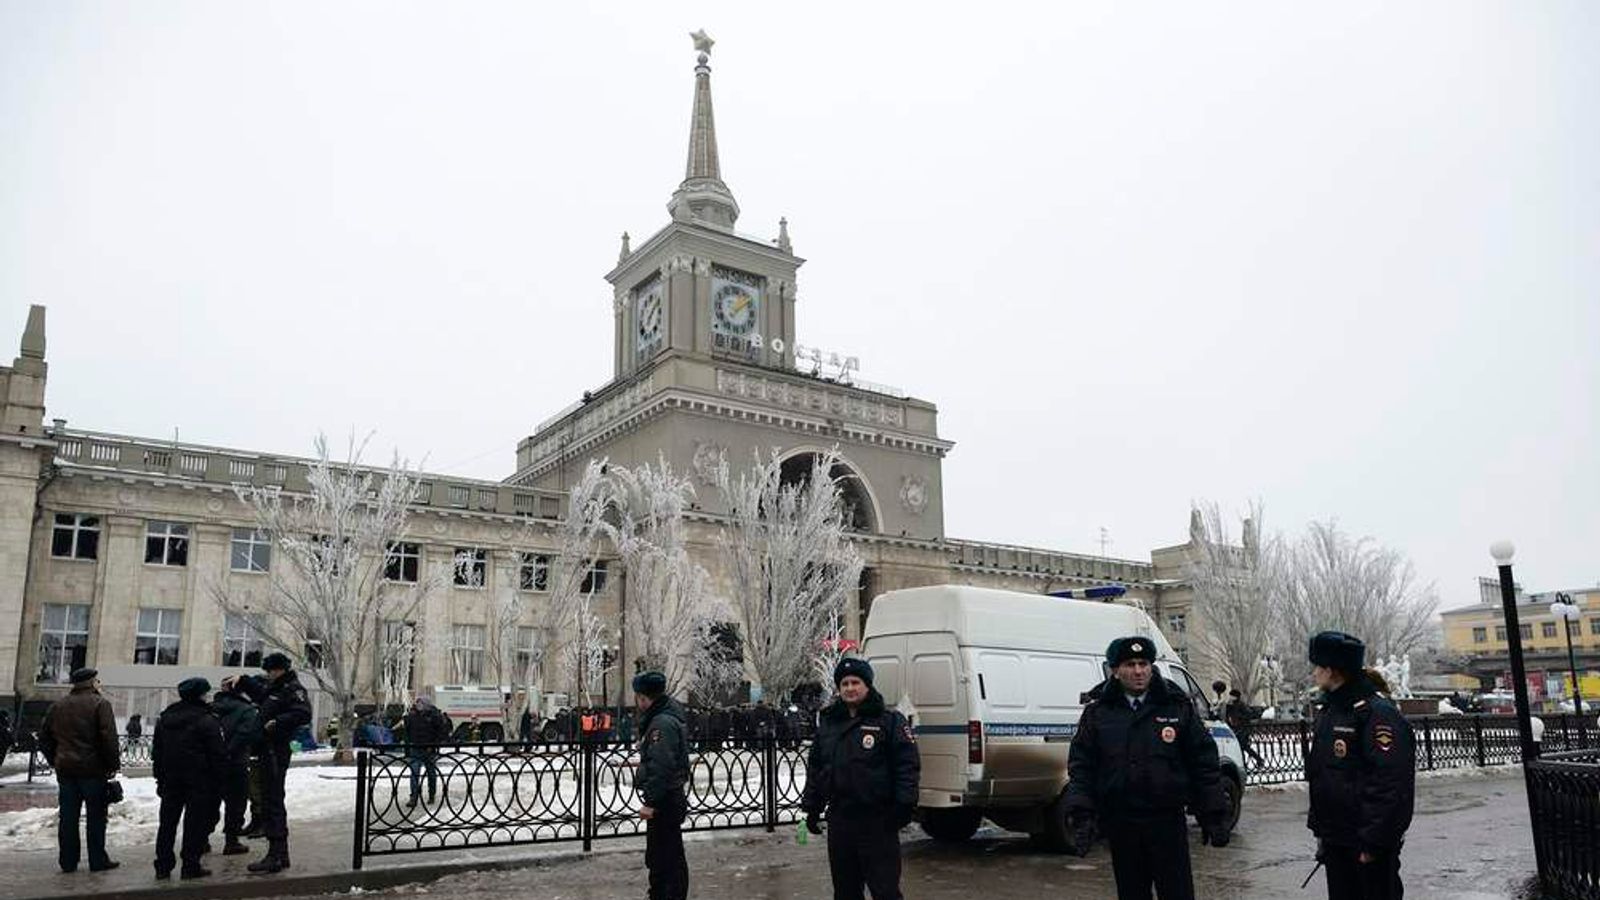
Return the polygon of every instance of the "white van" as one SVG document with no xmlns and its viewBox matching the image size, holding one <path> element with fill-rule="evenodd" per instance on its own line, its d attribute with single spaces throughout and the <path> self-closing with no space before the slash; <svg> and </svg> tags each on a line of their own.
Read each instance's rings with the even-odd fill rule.
<svg viewBox="0 0 1600 900">
<path fill-rule="evenodd" d="M 890 592 L 874 599 L 865 631 L 863 653 L 875 670 L 875 685 L 888 701 L 913 718 L 922 764 L 918 816 L 925 831 L 938 840 L 963 841 L 972 836 L 985 816 L 1005 829 L 1030 833 L 1046 846 L 1066 850 L 1070 834 L 1063 798 L 1067 775 L 1067 752 L 1084 704 L 1083 695 L 1107 677 L 1103 653 L 1113 638 L 1143 634 L 1157 647 L 1157 669 L 1188 692 L 1216 741 L 1231 809 L 1230 824 L 1237 822 L 1243 791 L 1243 759 L 1234 733 L 1214 715 L 1204 693 L 1147 614 L 1132 606 L 945 584 Z"/>
</svg>

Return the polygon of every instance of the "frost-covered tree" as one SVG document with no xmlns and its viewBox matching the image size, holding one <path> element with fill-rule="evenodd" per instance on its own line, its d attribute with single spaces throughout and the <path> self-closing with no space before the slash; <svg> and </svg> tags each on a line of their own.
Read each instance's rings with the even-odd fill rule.
<svg viewBox="0 0 1600 900">
<path fill-rule="evenodd" d="M 558 550 L 551 563 L 549 596 L 538 616 L 539 635 L 549 635 L 558 648 L 556 655 L 564 679 L 583 697 L 586 704 L 592 702 L 592 690 L 603 670 L 604 652 L 609 643 L 609 628 L 594 612 L 596 568 L 601 559 L 605 536 L 604 518 L 613 504 L 613 484 L 606 476 L 607 460 L 591 460 L 576 484 L 569 491 L 566 513 L 558 528 Z M 542 646 L 539 651 L 541 665 L 549 653 Z"/>
<path fill-rule="evenodd" d="M 1406 654 L 1426 643 L 1439 602 L 1433 585 L 1418 585 L 1412 563 L 1399 551 L 1382 546 L 1370 538 L 1353 538 L 1331 521 L 1310 523 L 1302 537 L 1289 548 L 1288 573 L 1281 604 L 1278 631 L 1284 675 L 1292 684 L 1308 681 L 1310 665 L 1304 652 L 1311 634 L 1332 628 L 1356 635 L 1366 642 L 1368 659 Z"/>
<path fill-rule="evenodd" d="M 1216 503 L 1208 503 L 1194 510 L 1187 578 L 1192 586 L 1197 649 L 1210 670 L 1250 699 L 1263 684 L 1261 661 L 1271 651 L 1278 604 L 1281 597 L 1286 570 L 1281 539 L 1262 536 L 1263 510 L 1259 503 L 1253 504 L 1236 537 Z"/>
<path fill-rule="evenodd" d="M 814 651 L 811 661 L 811 678 L 823 687 L 823 697 L 830 697 L 836 689 L 833 680 L 833 674 L 839 662 L 847 656 L 851 655 L 851 642 L 844 637 L 844 617 L 840 615 L 835 617 L 829 625 Z"/>
<path fill-rule="evenodd" d="M 274 550 L 263 599 L 230 596 L 225 582 L 213 585 L 212 593 L 226 612 L 261 619 L 265 638 L 282 642 L 335 705 L 341 749 L 350 747 L 361 665 L 380 638 L 384 623 L 414 621 L 437 580 L 402 585 L 384 581 L 389 550 L 405 534 L 418 489 L 418 474 L 396 455 L 387 470 L 370 470 L 360 462 L 366 445 L 351 438 L 345 460 L 332 460 L 326 436 L 317 437 L 315 458 L 308 463 L 306 493 L 293 493 L 274 487 L 235 485 L 235 493 L 252 516 L 256 530 L 270 537 Z"/>
<path fill-rule="evenodd" d="M 836 451 L 816 455 L 809 476 L 796 483 L 783 483 L 781 459 L 775 450 L 765 461 L 757 454 L 752 468 L 735 477 L 724 457 L 719 463 L 715 479 L 729 514 L 719 540 L 734 593 L 733 603 L 739 619 L 744 658 L 756 691 L 780 699 L 811 675 L 815 653 L 858 586 L 863 560 L 846 536 L 847 525 L 840 486 L 833 474 L 839 460 Z"/>
<path fill-rule="evenodd" d="M 607 473 L 612 482 L 611 509 L 602 519 L 602 526 L 615 549 L 627 580 L 625 619 L 627 651 L 639 668 L 663 671 L 671 690 L 685 697 L 703 675 L 710 681 L 722 681 L 705 665 L 722 657 L 710 652 L 715 624 L 726 618 L 726 607 L 710 593 L 708 572 L 691 558 L 684 515 L 696 494 L 690 478 L 674 473 L 663 454 L 654 466 L 647 464 L 632 468 L 612 467 Z"/>
</svg>

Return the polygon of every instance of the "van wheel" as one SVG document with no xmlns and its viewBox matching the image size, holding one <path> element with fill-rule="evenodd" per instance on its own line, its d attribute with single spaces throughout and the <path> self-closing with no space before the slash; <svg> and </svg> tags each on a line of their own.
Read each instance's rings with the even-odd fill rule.
<svg viewBox="0 0 1600 900">
<path fill-rule="evenodd" d="M 482 726 L 481 731 L 482 741 L 486 743 L 499 743 L 504 741 L 504 734 L 502 726 L 497 723 L 489 723 Z"/>
<path fill-rule="evenodd" d="M 1242 800 L 1243 790 L 1238 779 L 1230 774 L 1225 774 L 1222 779 L 1226 798 L 1228 803 L 1228 825 L 1230 832 L 1236 828 L 1242 812 Z"/>
<path fill-rule="evenodd" d="M 1049 852 L 1062 853 L 1072 851 L 1074 844 L 1074 838 L 1069 820 L 1065 791 L 1057 799 L 1044 808 L 1042 815 L 1043 822 L 1039 830 L 1031 833 L 1034 843 Z"/>
<path fill-rule="evenodd" d="M 920 815 L 920 824 L 923 830 L 936 841 L 951 843 L 957 843 L 969 840 L 981 825 L 982 813 L 977 809 L 954 808 L 952 809 L 922 809 Z"/>
</svg>

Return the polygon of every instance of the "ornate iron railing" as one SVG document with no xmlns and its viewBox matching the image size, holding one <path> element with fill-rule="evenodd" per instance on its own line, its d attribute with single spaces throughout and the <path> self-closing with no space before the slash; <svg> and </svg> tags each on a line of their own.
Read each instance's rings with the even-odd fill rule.
<svg viewBox="0 0 1600 900">
<path fill-rule="evenodd" d="M 1600 753 L 1591 749 L 1547 754 L 1528 765 L 1528 784 L 1533 807 L 1533 830 L 1543 895 L 1558 900 L 1600 900 Z"/>
<path fill-rule="evenodd" d="M 643 834 L 646 823 L 637 816 L 641 804 L 633 783 L 638 754 L 635 745 L 619 742 L 580 741 L 526 745 L 519 743 L 464 744 L 422 748 L 400 745 L 361 751 L 357 756 L 358 781 L 353 866 L 361 869 L 363 857 L 450 849 L 580 841 L 587 851 L 594 840 Z M 692 752 L 685 831 L 775 826 L 798 821 L 807 745 L 778 738 L 763 738 Z"/>
<path fill-rule="evenodd" d="M 1455 715 L 1411 717 L 1416 747 L 1416 766 L 1418 771 L 1515 763 L 1521 761 L 1517 721 L 1515 715 Z M 1259 721 L 1246 731 L 1248 745 L 1261 760 L 1246 754 L 1247 784 L 1254 785 L 1302 781 L 1314 723 L 1298 719 L 1294 721 Z M 1548 753 L 1588 748 L 1600 750 L 1600 730 L 1573 714 L 1541 715 L 1545 728 L 1541 752 Z"/>
<path fill-rule="evenodd" d="M 147 768 L 151 766 L 152 739 L 148 737 L 131 737 L 124 735 L 118 738 L 122 769 Z M 42 752 L 38 749 L 36 736 L 28 735 L 25 739 L 26 749 L 28 753 L 28 781 L 53 774 L 52 769 Z"/>
</svg>

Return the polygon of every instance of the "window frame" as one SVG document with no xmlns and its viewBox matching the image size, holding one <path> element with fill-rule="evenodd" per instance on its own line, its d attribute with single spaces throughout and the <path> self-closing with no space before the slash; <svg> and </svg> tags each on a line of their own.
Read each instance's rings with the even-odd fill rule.
<svg viewBox="0 0 1600 900">
<path fill-rule="evenodd" d="M 1555 621 L 1541 622 L 1541 637 L 1547 639 L 1552 639 L 1559 636 L 1557 624 Z"/>
<path fill-rule="evenodd" d="M 133 665 L 176 666 L 181 664 L 183 618 L 184 610 L 180 608 L 156 607 L 138 607 L 135 625 L 135 645 L 133 659 Z M 140 659 L 143 649 L 139 643 L 146 638 L 152 640 L 150 658 L 147 662 Z M 156 613 L 155 630 L 146 630 L 145 625 L 145 613 Z M 163 650 L 170 643 L 171 660 L 163 662 Z M 171 632 L 165 629 L 169 619 L 174 619 Z"/>
<path fill-rule="evenodd" d="M 42 605 L 40 621 L 38 667 L 35 672 L 34 684 L 70 684 L 70 675 L 73 670 L 87 664 L 90 628 L 89 623 L 92 608 L 90 604 L 76 603 L 47 603 Z M 59 627 L 52 627 L 50 621 L 52 610 L 61 610 L 62 621 Z M 52 664 L 54 678 L 45 678 L 47 657 L 53 653 L 56 658 Z M 81 636 L 82 659 L 71 654 L 79 645 L 68 642 L 70 638 Z M 75 630 L 73 619 L 81 609 L 82 631 Z M 47 637 L 58 637 L 58 646 L 51 648 L 46 647 Z"/>
<path fill-rule="evenodd" d="M 86 561 L 98 561 L 98 548 L 101 532 L 99 515 L 80 513 L 53 513 L 51 533 L 51 559 Z M 68 534 L 69 546 L 66 553 L 58 553 L 56 543 L 61 532 Z M 83 553 L 84 535 L 93 535 L 88 552 Z M 64 524 L 61 519 L 69 519 Z"/>
<path fill-rule="evenodd" d="M 161 520 L 146 520 L 144 564 L 174 568 L 187 567 L 189 545 L 192 538 L 189 523 Z M 159 542 L 162 549 L 158 559 L 152 559 L 152 542 Z M 179 557 L 176 562 L 173 557 Z"/>
<path fill-rule="evenodd" d="M 270 572 L 273 542 L 269 533 L 258 528 L 234 526 L 232 530 L 229 554 L 230 572 L 254 574 L 265 574 Z M 239 549 L 241 545 L 245 548 L 245 568 L 237 566 Z M 257 560 L 258 555 L 264 558 Z M 241 531 L 245 535 L 241 539 Z"/>
<path fill-rule="evenodd" d="M 488 587 L 489 549 L 482 547 L 455 547 L 452 553 L 452 583 L 455 588 L 469 590 L 482 590 Z M 471 581 L 475 577 L 477 582 Z"/>
<path fill-rule="evenodd" d="M 420 580 L 422 553 L 422 545 L 416 542 L 396 541 L 389 546 L 386 552 L 384 566 L 384 581 L 396 584 L 417 584 Z M 405 578 L 408 562 L 411 578 Z"/>
<path fill-rule="evenodd" d="M 525 551 L 518 554 L 518 590 L 531 593 L 548 593 L 550 588 L 549 582 L 550 578 L 551 560 L 549 555 Z"/>
<path fill-rule="evenodd" d="M 1488 626 L 1474 626 L 1472 629 L 1472 639 L 1475 644 L 1488 643 Z"/>
<path fill-rule="evenodd" d="M 456 683 L 462 685 L 481 686 L 485 674 L 487 638 L 487 627 L 481 624 L 469 623 L 456 623 L 451 626 L 450 660 L 452 667 L 452 674 L 458 677 Z M 476 636 L 476 644 L 464 643 L 463 639 L 469 636 Z M 467 678 L 469 673 L 476 677 Z"/>
<path fill-rule="evenodd" d="M 579 587 L 579 593 L 587 595 L 597 595 L 605 592 L 609 582 L 609 560 L 598 559 L 592 561 L 585 573 Z"/>
<path fill-rule="evenodd" d="M 224 610 L 223 621 L 221 666 L 228 668 L 258 668 L 266 653 L 264 627 L 265 615 L 258 613 L 234 613 Z M 228 662 L 230 651 L 236 645 L 240 661 L 233 663 Z M 244 624 L 242 628 L 229 627 L 242 620 Z"/>
</svg>

